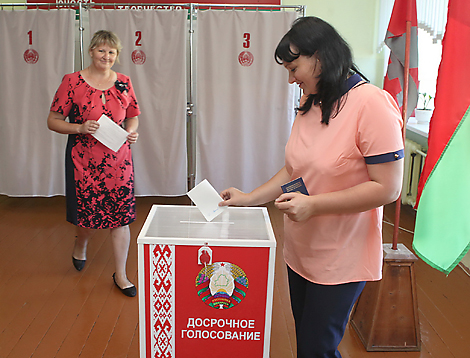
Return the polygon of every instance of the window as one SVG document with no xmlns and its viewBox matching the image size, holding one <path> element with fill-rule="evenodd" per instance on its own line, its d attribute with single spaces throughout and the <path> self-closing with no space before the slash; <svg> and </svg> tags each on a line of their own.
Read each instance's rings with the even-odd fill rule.
<svg viewBox="0 0 470 358">
<path fill-rule="evenodd" d="M 428 94 L 434 97 L 436 88 L 436 82 L 441 56 L 442 45 L 441 41 L 444 33 L 447 17 L 448 0 L 416 0 L 418 28 L 418 66 L 419 92 Z M 379 14 L 378 35 L 378 51 L 389 50 L 383 43 L 386 34 L 395 0 L 381 0 Z M 385 55 L 384 74 L 386 73 L 389 55 L 387 51 Z M 423 98 L 421 95 L 418 104 L 418 108 L 423 107 Z M 427 108 L 433 108 L 434 104 L 432 100 Z"/>
<path fill-rule="evenodd" d="M 422 29 L 418 29 L 418 68 L 419 88 L 419 92 L 429 94 L 434 98 L 436 89 L 436 83 L 439 65 L 441 60 L 442 45 L 442 41 L 434 41 L 432 36 L 426 31 Z M 423 96 L 419 97 L 417 108 L 423 108 Z M 426 108 L 434 108 L 434 102 L 432 100 Z"/>
</svg>

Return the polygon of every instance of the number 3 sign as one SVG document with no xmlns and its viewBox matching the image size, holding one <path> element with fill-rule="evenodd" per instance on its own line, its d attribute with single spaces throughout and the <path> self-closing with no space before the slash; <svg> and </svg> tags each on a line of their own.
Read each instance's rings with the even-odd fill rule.
<svg viewBox="0 0 470 358">
<path fill-rule="evenodd" d="M 247 51 L 243 51 L 239 54 L 238 59 L 240 65 L 247 67 L 252 65 L 254 58 L 253 54 L 251 52 Z M 251 34 L 249 33 L 244 33 L 243 36 L 244 41 L 243 42 L 243 48 L 247 48 L 246 49 L 250 48 L 251 44 Z"/>
</svg>

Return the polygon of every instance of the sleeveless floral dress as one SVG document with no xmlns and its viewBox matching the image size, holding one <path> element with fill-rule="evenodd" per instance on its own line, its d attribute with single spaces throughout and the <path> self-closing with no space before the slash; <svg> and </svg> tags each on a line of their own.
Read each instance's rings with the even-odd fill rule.
<svg viewBox="0 0 470 358">
<path fill-rule="evenodd" d="M 69 134 L 66 150 L 66 187 L 67 221 L 84 228 L 101 229 L 121 227 L 130 224 L 135 220 L 134 173 L 130 144 L 126 141 L 116 153 L 88 134 Z M 84 80 L 79 72 L 65 75 L 55 95 L 50 110 L 69 117 L 70 123 L 82 123 L 88 120 L 97 120 L 104 114 L 120 125 L 127 119 L 141 114 L 129 76 L 118 73 L 116 82 L 112 87 L 104 91 L 93 88 Z M 107 101 L 103 104 L 102 97 L 103 93 Z"/>
</svg>

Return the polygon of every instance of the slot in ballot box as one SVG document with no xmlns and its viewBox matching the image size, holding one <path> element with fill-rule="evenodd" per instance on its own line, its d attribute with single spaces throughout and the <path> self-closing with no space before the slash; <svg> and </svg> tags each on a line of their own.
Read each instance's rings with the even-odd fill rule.
<svg viewBox="0 0 470 358">
<path fill-rule="evenodd" d="M 230 358 L 269 358 L 276 242 L 267 210 L 263 207 L 229 207 L 209 223 L 195 206 L 153 205 L 138 237 L 140 357 L 191 358 L 223 357 Z"/>
</svg>

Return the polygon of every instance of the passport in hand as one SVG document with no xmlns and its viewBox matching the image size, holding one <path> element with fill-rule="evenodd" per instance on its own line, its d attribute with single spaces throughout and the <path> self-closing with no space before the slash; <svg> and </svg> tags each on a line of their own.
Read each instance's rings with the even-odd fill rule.
<svg viewBox="0 0 470 358">
<path fill-rule="evenodd" d="M 298 192 L 305 195 L 309 195 L 309 194 L 305 185 L 303 181 L 302 177 L 300 177 L 283 185 L 281 187 L 284 193 L 294 192 Z"/>
</svg>

